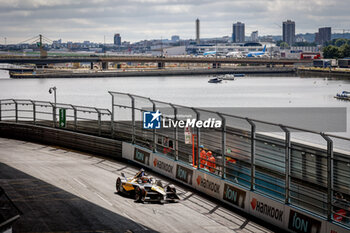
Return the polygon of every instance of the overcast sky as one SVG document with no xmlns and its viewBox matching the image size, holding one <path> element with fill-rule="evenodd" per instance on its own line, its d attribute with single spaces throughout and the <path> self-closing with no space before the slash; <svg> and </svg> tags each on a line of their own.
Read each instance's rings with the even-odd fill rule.
<svg viewBox="0 0 350 233">
<path fill-rule="evenodd" d="M 4 43 L 6 37 L 8 43 L 20 42 L 39 34 L 43 35 L 53 40 L 61 38 L 64 42 L 69 41 L 82 41 L 87 40 L 97 42 L 103 42 L 106 36 L 106 43 L 112 43 L 114 33 L 120 33 L 123 41 L 129 41 L 133 42 L 145 39 L 169 38 L 173 35 L 178 35 L 183 39 L 195 38 L 195 19 L 200 18 L 200 33 L 203 38 L 231 35 L 233 22 L 242 21 L 246 26 L 246 35 L 250 35 L 251 31 L 258 30 L 260 35 L 282 35 L 281 29 L 282 21 L 289 19 L 296 21 L 296 33 L 316 32 L 318 27 L 329 26 L 340 29 L 350 29 L 350 0 L 0 0 L 0 44 Z"/>
</svg>

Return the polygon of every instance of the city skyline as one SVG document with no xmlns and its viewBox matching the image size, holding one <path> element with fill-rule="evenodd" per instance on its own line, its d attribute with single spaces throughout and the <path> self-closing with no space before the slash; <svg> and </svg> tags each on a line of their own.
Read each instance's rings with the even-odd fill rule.
<svg viewBox="0 0 350 233">
<path fill-rule="evenodd" d="M 113 37 L 115 33 L 120 33 L 122 40 L 134 42 L 159 38 L 169 38 L 173 35 L 179 35 L 181 39 L 195 39 L 196 34 L 194 22 L 199 17 L 201 38 L 207 38 L 221 36 L 230 36 L 232 32 L 232 23 L 239 21 L 245 23 L 245 32 L 248 36 L 254 31 L 258 30 L 260 35 L 282 35 L 282 22 L 290 19 L 296 22 L 296 33 L 316 33 L 320 27 L 332 27 L 332 33 L 338 33 L 337 29 L 350 29 L 346 22 L 350 21 L 348 13 L 349 7 L 345 2 L 336 0 L 331 2 L 322 0 L 298 1 L 269 0 L 263 1 L 258 0 L 244 1 L 186 1 L 163 0 L 159 1 L 151 0 L 134 0 L 125 2 L 119 1 L 76 1 L 66 0 L 58 2 L 37 0 L 16 1 L 11 2 L 0 0 L 1 7 L 0 12 L 1 21 L 0 44 L 3 44 L 6 36 L 7 43 L 17 43 L 41 33 L 52 40 L 62 39 L 62 41 L 81 41 L 88 40 L 94 42 L 102 42 L 106 37 L 106 43 L 113 43 Z"/>
</svg>

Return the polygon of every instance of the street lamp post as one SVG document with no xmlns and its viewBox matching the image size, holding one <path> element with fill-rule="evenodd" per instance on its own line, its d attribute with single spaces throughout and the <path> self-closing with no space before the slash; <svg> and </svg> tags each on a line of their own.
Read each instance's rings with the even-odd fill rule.
<svg viewBox="0 0 350 233">
<path fill-rule="evenodd" d="M 55 87 L 51 87 L 49 88 L 49 92 L 51 95 L 53 91 L 54 93 L 54 106 L 52 107 L 53 109 L 53 126 L 56 127 L 56 89 L 58 89 L 54 86 Z"/>
<path fill-rule="evenodd" d="M 55 87 L 50 87 L 49 92 L 51 95 L 53 90 L 54 93 L 54 103 L 56 108 L 56 89 L 58 89 L 54 86 Z"/>
</svg>

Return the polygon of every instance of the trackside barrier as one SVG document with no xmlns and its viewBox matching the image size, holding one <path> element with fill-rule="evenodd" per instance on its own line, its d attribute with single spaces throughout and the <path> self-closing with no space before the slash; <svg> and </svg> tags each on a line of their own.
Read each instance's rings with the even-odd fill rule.
<svg viewBox="0 0 350 233">
<path fill-rule="evenodd" d="M 333 135 L 253 119 L 168 103 L 125 93 L 109 92 L 112 97 L 112 110 L 40 101 L 14 99 L 0 100 L 0 121 L 5 123 L 38 127 L 42 126 L 56 128 L 62 130 L 96 136 L 118 142 L 124 142 L 123 153 L 124 157 L 143 166 L 156 171 L 216 198 L 261 218 L 272 216 L 271 211 L 275 211 L 274 219 L 288 221 L 292 225 L 282 222 L 283 229 L 304 232 L 337 232 L 349 232 L 350 222 L 350 139 Z M 223 122 L 221 128 L 207 129 L 192 126 L 188 130 L 180 127 L 163 127 L 155 129 L 144 129 L 143 124 L 144 113 L 150 111 L 160 110 L 162 114 L 161 118 L 170 121 L 190 119 L 205 120 L 212 117 Z M 198 147 L 202 144 L 211 151 L 215 159 L 209 161 L 205 166 Z M 318 139 L 317 145 L 298 140 L 294 138 L 298 133 L 307 134 Z M 267 126 L 275 129 L 280 135 L 272 135 L 260 132 Z M 270 203 L 266 200 L 272 201 L 269 205 L 265 204 L 261 211 L 260 203 Z M 283 214 L 276 211 L 283 209 L 277 205 L 284 205 Z M 203 166 L 197 166 L 200 162 Z"/>
<path fill-rule="evenodd" d="M 122 142 L 122 149 L 123 152 L 122 157 L 137 163 L 142 166 L 175 180 L 187 186 L 191 187 L 212 197 L 256 217 L 264 220 L 289 232 L 312 233 L 349 233 L 350 229 L 346 229 L 326 220 L 326 218 L 318 216 L 299 208 L 290 205 L 286 205 L 280 200 L 268 197 L 257 191 L 252 191 L 248 188 L 221 178 L 206 171 L 199 170 L 181 161 L 177 161 L 159 152 L 153 152 L 149 149 L 128 143 Z"/>
</svg>

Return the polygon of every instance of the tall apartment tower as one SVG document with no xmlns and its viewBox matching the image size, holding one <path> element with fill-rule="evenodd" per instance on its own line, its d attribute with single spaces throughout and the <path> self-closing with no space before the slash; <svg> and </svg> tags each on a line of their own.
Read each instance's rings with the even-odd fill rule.
<svg viewBox="0 0 350 233">
<path fill-rule="evenodd" d="M 200 43 L 200 21 L 197 17 L 196 22 L 196 44 L 199 45 Z"/>
<path fill-rule="evenodd" d="M 114 36 L 114 45 L 121 46 L 121 38 L 119 33 L 116 33 Z"/>
<path fill-rule="evenodd" d="M 286 20 L 288 21 L 283 22 L 283 41 L 287 43 L 290 47 L 291 46 L 295 43 L 295 22 L 290 20 Z"/>
<path fill-rule="evenodd" d="M 240 22 L 238 22 L 234 24 L 233 25 L 232 41 L 235 43 L 243 43 L 245 40 L 245 24 Z"/>
<path fill-rule="evenodd" d="M 253 31 L 251 34 L 251 41 L 254 42 L 258 42 L 258 31 Z"/>
<path fill-rule="evenodd" d="M 331 40 L 331 27 L 322 27 L 324 28 L 319 28 L 317 41 L 315 42 L 317 43 L 321 45 L 322 45 L 326 42 Z"/>
</svg>

